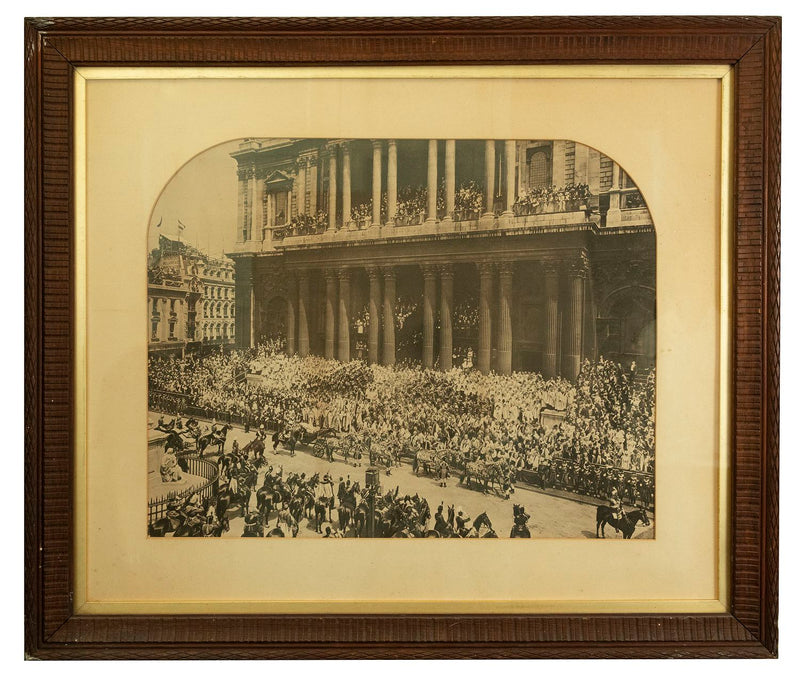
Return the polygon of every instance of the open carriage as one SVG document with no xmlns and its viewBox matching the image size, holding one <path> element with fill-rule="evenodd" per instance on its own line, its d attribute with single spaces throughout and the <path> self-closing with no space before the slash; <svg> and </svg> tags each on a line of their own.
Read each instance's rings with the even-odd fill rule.
<svg viewBox="0 0 800 686">
<path fill-rule="evenodd" d="M 423 449 L 417 452 L 412 463 L 412 469 L 417 476 L 423 475 L 438 478 L 444 465 L 448 471 L 452 465 L 452 451 L 444 449 L 437 450 Z"/>
</svg>

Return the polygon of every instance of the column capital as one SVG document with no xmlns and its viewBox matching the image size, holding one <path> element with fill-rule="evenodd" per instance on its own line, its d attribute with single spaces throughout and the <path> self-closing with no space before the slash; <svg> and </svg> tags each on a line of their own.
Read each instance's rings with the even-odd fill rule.
<svg viewBox="0 0 800 686">
<path fill-rule="evenodd" d="M 561 269 L 561 260 L 554 258 L 546 258 L 540 262 L 544 272 L 546 276 L 559 276 Z"/>
<path fill-rule="evenodd" d="M 429 264 L 422 264 L 421 267 L 423 274 L 424 280 L 431 280 L 436 278 L 439 269 L 439 265 Z"/>
<path fill-rule="evenodd" d="M 299 153 L 295 161 L 299 165 L 308 166 L 312 160 L 318 157 L 318 150 L 313 150 L 315 151 L 310 151 Z"/>
<path fill-rule="evenodd" d="M 499 276 L 512 276 L 514 271 L 515 263 L 511 261 L 502 261 L 498 263 Z"/>
<path fill-rule="evenodd" d="M 241 180 L 246 180 L 255 177 L 256 172 L 255 165 L 247 165 L 249 166 L 242 167 L 240 166 L 237 171 L 238 177 Z"/>
<path fill-rule="evenodd" d="M 370 281 L 377 281 L 380 276 L 381 272 L 381 268 L 376 265 L 370 265 L 365 268 Z"/>
<path fill-rule="evenodd" d="M 481 277 L 488 276 L 492 276 L 494 269 L 494 263 L 487 261 L 476 262 L 477 269 Z"/>
<path fill-rule="evenodd" d="M 373 149 L 382 149 L 384 141 L 384 139 L 370 139 Z"/>
<path fill-rule="evenodd" d="M 299 281 L 308 281 L 309 277 L 309 269 L 305 267 L 300 267 L 295 270 Z"/>
<path fill-rule="evenodd" d="M 570 276 L 581 278 L 585 278 L 588 276 L 589 264 L 588 258 L 585 252 L 582 250 L 580 254 L 571 258 L 567 262 L 567 269 Z"/>
<path fill-rule="evenodd" d="M 392 281 L 396 280 L 396 268 L 393 266 L 382 266 L 381 269 L 385 280 L 392 280 Z"/>
<path fill-rule="evenodd" d="M 327 281 L 332 282 L 336 280 L 337 276 L 337 268 L 324 268 L 323 271 L 324 276 Z"/>
<path fill-rule="evenodd" d="M 448 278 L 452 279 L 454 275 L 454 266 L 448 263 L 439 265 L 439 271 L 442 278 Z"/>
<path fill-rule="evenodd" d="M 340 281 L 349 281 L 350 277 L 350 268 L 346 266 L 341 266 L 343 267 L 338 268 L 338 277 Z"/>
</svg>

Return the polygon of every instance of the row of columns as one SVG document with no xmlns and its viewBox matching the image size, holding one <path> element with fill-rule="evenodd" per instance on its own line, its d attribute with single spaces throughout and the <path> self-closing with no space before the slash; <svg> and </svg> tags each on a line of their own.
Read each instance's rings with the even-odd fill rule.
<svg viewBox="0 0 800 686">
<path fill-rule="evenodd" d="M 344 226 L 349 223 L 351 215 L 351 185 L 350 152 L 348 141 L 329 144 L 326 150 L 329 182 L 328 205 L 328 231 L 337 230 L 336 219 L 338 203 L 337 167 L 338 163 L 337 148 L 342 149 L 342 213 Z M 430 139 L 428 143 L 427 164 L 427 197 L 426 222 L 437 222 L 438 139 Z M 380 140 L 372 140 L 372 226 L 381 226 L 382 162 L 384 142 Z M 397 210 L 397 141 L 389 138 L 386 142 L 387 158 L 387 225 L 391 226 Z M 455 175 L 456 139 L 446 139 L 445 144 L 445 220 L 452 220 L 455 209 Z M 484 216 L 493 216 L 494 212 L 496 155 L 495 157 L 495 140 L 485 140 L 484 197 Z M 516 198 L 516 140 L 506 140 L 504 144 L 506 203 L 503 214 L 512 215 L 512 208 Z M 303 187 L 301 198 L 306 194 Z"/>
<path fill-rule="evenodd" d="M 265 195 L 265 179 L 256 176 L 255 167 L 240 169 L 239 178 L 238 224 L 242 240 L 260 240 L 263 226 L 274 226 L 276 210 L 269 195 Z M 333 141 L 322 152 L 322 164 L 327 164 L 329 184 L 327 211 L 329 232 L 337 230 L 336 219 L 340 192 L 338 186 L 338 148 L 342 153 L 342 170 L 341 206 L 344 226 L 348 224 L 351 218 L 352 200 L 350 149 L 348 141 Z M 313 155 L 305 154 L 298 159 L 293 191 L 297 199 L 297 213 L 303 214 L 307 212 L 306 203 L 307 188 L 311 190 L 309 213 L 314 214 L 317 208 L 316 188 L 318 163 Z M 372 226 L 381 226 L 382 164 L 384 141 L 372 139 Z M 388 226 L 392 225 L 397 210 L 398 176 L 397 141 L 389 138 L 386 142 L 387 170 Z M 438 140 L 431 138 L 428 142 L 427 165 L 427 187 L 428 191 L 427 222 L 437 222 Z M 496 155 L 495 140 L 485 140 L 484 197 L 484 217 L 494 216 Z M 455 181 L 456 139 L 446 139 L 445 144 L 445 220 L 452 220 L 455 208 Z M 516 197 L 516 140 L 504 140 L 506 203 L 503 215 L 513 215 L 512 207 Z M 287 193 L 287 221 L 291 220 L 292 192 L 291 188 Z"/>
<path fill-rule="evenodd" d="M 587 264 L 585 256 L 581 255 L 565 264 L 560 260 L 545 260 L 544 265 L 544 323 L 545 329 L 542 373 L 547 377 L 557 376 L 559 355 L 560 277 L 562 269 L 566 266 L 568 282 L 568 296 L 564 305 L 566 321 L 562 375 L 573 380 L 578 376 L 582 356 L 585 283 Z M 512 370 L 513 332 L 512 327 L 513 285 L 513 262 L 479 262 L 478 338 L 475 367 L 486 374 L 492 369 L 501 374 L 510 374 Z M 435 356 L 434 334 L 437 306 L 440 320 L 439 349 L 439 368 L 446 371 L 452 367 L 453 349 L 453 294 L 454 270 L 451 264 L 423 264 L 422 363 L 425 368 L 433 368 Z M 396 361 L 395 332 L 396 273 L 393 266 L 368 266 L 369 287 L 367 355 L 369 364 L 393 365 Z M 347 362 L 350 358 L 350 268 L 324 270 L 325 286 L 324 357 Z M 287 354 L 309 355 L 309 271 L 301 269 L 290 277 L 287 316 Z M 383 329 L 381 333 L 381 314 L 383 314 Z"/>
</svg>

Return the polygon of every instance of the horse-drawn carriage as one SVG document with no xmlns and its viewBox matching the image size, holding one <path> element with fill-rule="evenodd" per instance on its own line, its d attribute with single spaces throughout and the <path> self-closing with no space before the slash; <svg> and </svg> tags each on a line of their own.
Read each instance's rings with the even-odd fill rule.
<svg viewBox="0 0 800 686">
<path fill-rule="evenodd" d="M 412 464 L 412 470 L 417 476 L 422 475 L 439 478 L 444 467 L 446 474 L 455 465 L 455 461 L 458 455 L 457 451 L 446 449 L 433 450 L 427 449 L 421 449 L 415 455 Z"/>
<path fill-rule="evenodd" d="M 514 491 L 513 486 L 515 475 L 511 468 L 500 463 L 494 463 L 479 459 L 465 463 L 460 482 L 468 488 L 475 486 L 484 493 L 488 493 L 492 490 L 508 499 Z"/>
<path fill-rule="evenodd" d="M 381 465 L 388 468 L 393 466 L 400 460 L 397 456 L 396 447 L 388 442 L 377 442 L 373 441 L 369 447 L 369 459 L 370 465 Z"/>
<path fill-rule="evenodd" d="M 355 434 L 348 434 L 338 441 L 334 441 L 332 447 L 334 451 L 343 456 L 347 464 L 351 459 L 355 465 L 360 465 L 362 459 L 369 454 L 369 442 Z"/>
</svg>

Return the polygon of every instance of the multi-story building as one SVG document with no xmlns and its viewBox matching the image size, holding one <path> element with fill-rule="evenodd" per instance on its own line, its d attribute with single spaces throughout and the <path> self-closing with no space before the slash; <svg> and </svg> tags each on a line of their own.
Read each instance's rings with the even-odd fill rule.
<svg viewBox="0 0 800 686">
<path fill-rule="evenodd" d="M 159 354 L 182 354 L 186 351 L 199 351 L 204 346 L 231 345 L 235 339 L 235 298 L 233 262 L 226 258 L 212 258 L 177 238 L 160 235 L 158 248 L 151 253 L 148 271 L 149 352 Z"/>
<path fill-rule="evenodd" d="M 564 140 L 412 140 L 244 139 L 232 156 L 238 164 L 237 244 L 230 256 L 236 263 L 236 345 L 248 347 L 266 338 L 284 338 L 288 354 L 315 354 L 346 360 L 362 355 L 371 363 L 393 364 L 403 358 L 446 369 L 455 364 L 472 364 L 482 371 L 534 370 L 575 379 L 582 360 L 602 356 L 649 368 L 655 361 L 655 231 L 640 191 L 614 160 L 586 145 Z"/>
</svg>

